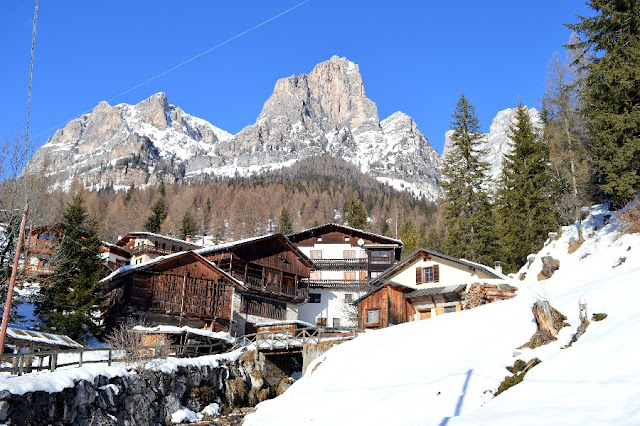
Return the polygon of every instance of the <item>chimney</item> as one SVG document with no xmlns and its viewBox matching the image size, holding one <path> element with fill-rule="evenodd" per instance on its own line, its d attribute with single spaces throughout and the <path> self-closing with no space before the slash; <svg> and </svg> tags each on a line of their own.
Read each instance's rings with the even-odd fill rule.
<svg viewBox="0 0 640 426">
<path fill-rule="evenodd" d="M 185 237 L 185 241 L 189 242 L 189 243 L 193 242 L 193 239 L 191 235 L 187 234 Z"/>
<path fill-rule="evenodd" d="M 502 274 L 502 269 L 501 262 L 499 261 L 495 261 L 494 264 L 494 270 L 500 274 Z"/>
</svg>

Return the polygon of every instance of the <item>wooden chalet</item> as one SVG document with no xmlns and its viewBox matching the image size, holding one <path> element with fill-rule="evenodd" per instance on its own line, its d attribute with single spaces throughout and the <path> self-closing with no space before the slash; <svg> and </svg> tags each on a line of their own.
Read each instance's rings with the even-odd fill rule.
<svg viewBox="0 0 640 426">
<path fill-rule="evenodd" d="M 425 249 L 420 249 L 392 268 L 369 281 L 372 290 L 355 301 L 358 307 L 359 328 L 382 328 L 392 325 L 415 320 L 427 319 L 437 315 L 459 311 L 464 308 L 467 290 L 472 284 L 494 280 L 503 281 L 506 277 L 489 267 L 462 259 L 458 259 Z"/>
<path fill-rule="evenodd" d="M 330 223 L 305 230 L 288 236 L 291 241 L 314 262 L 315 266 L 311 272 L 309 283 L 309 301 L 300 307 L 299 319 L 319 326 L 352 327 L 356 325 L 347 313 L 345 306 L 368 291 L 368 280 L 391 267 L 400 259 L 403 243 L 399 240 L 338 224 Z"/>
<path fill-rule="evenodd" d="M 61 234 L 59 225 L 49 225 L 45 226 L 41 226 L 30 229 L 25 242 L 25 258 L 24 269 L 28 276 L 43 276 L 49 274 L 52 270 L 50 264 L 51 258 L 53 251 L 53 243 Z"/>
<path fill-rule="evenodd" d="M 131 257 L 131 253 L 123 247 L 103 241 L 100 247 L 100 255 L 105 265 L 110 271 L 114 271 L 118 269 L 123 266 L 130 264 Z"/>
<path fill-rule="evenodd" d="M 202 248 L 202 246 L 192 242 L 150 232 L 131 232 L 120 238 L 114 245 L 121 247 L 130 253 L 130 264 L 134 265 L 145 263 L 158 257 L 184 251 Z"/>
<path fill-rule="evenodd" d="M 239 334 L 252 333 L 256 331 L 255 324 L 272 320 L 298 320 L 298 306 L 307 299 L 307 283 L 313 263 L 283 234 L 274 234 L 265 236 L 257 237 L 201 249 L 196 252 L 222 269 L 245 285 L 234 302 L 234 333 Z"/>
<path fill-rule="evenodd" d="M 235 292 L 245 289 L 244 285 L 200 255 L 191 250 L 157 258 L 144 264 L 126 266 L 119 269 L 103 280 L 109 293 L 108 308 L 106 322 L 108 327 L 114 326 L 124 318 L 131 316 L 144 318 L 153 324 L 188 325 L 197 328 L 206 326 L 215 331 L 230 331 L 233 314 L 233 302 Z"/>
</svg>

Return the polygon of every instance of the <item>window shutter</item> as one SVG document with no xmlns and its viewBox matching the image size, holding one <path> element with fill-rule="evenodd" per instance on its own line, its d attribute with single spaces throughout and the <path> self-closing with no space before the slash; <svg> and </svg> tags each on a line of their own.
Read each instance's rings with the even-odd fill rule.
<svg viewBox="0 0 640 426">
<path fill-rule="evenodd" d="M 419 268 L 421 267 L 417 268 L 416 269 L 416 284 L 422 284 L 424 281 L 424 274 L 423 272 L 424 268 Z"/>
<path fill-rule="evenodd" d="M 434 282 L 439 282 L 439 265 L 434 265 L 433 268 Z"/>
</svg>

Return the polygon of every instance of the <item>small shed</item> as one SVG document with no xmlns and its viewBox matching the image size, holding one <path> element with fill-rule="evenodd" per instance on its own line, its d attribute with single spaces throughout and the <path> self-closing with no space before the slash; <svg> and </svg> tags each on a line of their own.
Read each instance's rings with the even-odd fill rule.
<svg viewBox="0 0 640 426">
<path fill-rule="evenodd" d="M 42 350 L 63 349 L 75 349 L 84 347 L 81 344 L 73 340 L 68 336 L 32 330 L 25 330 L 12 327 L 7 327 L 5 345 L 14 346 L 19 353 L 23 348 L 28 352 L 33 352 Z"/>
</svg>

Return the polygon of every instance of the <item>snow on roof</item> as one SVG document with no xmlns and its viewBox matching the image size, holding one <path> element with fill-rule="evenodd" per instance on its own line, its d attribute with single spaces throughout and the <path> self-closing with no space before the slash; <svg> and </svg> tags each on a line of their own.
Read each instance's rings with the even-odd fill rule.
<svg viewBox="0 0 640 426">
<path fill-rule="evenodd" d="M 195 255 L 203 261 L 215 267 L 218 271 L 237 284 L 243 287 L 246 287 L 243 282 L 233 277 L 225 271 L 219 268 L 212 262 L 203 257 L 199 252 L 199 250 L 191 250 L 187 251 L 178 252 L 167 255 L 160 256 L 151 260 L 150 261 L 135 265 L 124 265 L 99 281 L 103 283 L 110 281 L 117 276 L 127 273 L 133 270 L 142 269 L 172 258 L 190 254 L 188 253 Z"/>
<path fill-rule="evenodd" d="M 419 297 L 432 296 L 444 294 L 459 293 L 465 291 L 467 286 L 465 284 L 461 285 L 456 285 L 441 287 L 436 287 L 420 289 L 414 291 L 410 293 L 404 295 L 405 298 L 415 298 Z"/>
<path fill-rule="evenodd" d="M 120 238 L 120 241 L 126 238 L 131 236 L 136 237 L 151 236 L 149 237 L 157 238 L 179 243 L 184 245 L 188 245 L 194 248 L 198 248 L 203 247 L 195 243 L 172 237 L 160 234 L 142 231 L 134 231 L 136 232 L 131 232 Z"/>
<path fill-rule="evenodd" d="M 224 341 L 232 343 L 236 340 L 226 332 L 216 332 L 194 328 L 187 326 L 180 327 L 167 325 L 159 325 L 153 327 L 135 326 L 133 330 L 146 333 L 167 334 L 178 334 L 187 333 Z"/>
<path fill-rule="evenodd" d="M 327 223 L 319 226 L 309 228 L 305 230 L 287 235 L 289 237 L 294 237 L 298 235 L 306 233 L 315 231 L 328 226 L 333 226 L 338 228 L 342 228 L 349 231 L 365 235 L 373 236 L 377 238 L 395 242 L 401 246 L 404 244 L 401 240 L 369 232 L 359 229 L 355 228 L 345 225 L 333 223 Z"/>
<path fill-rule="evenodd" d="M 79 348 L 83 347 L 82 345 L 65 335 L 61 335 L 37 331 L 20 329 L 7 326 L 6 335 L 9 339 L 7 340 L 8 344 L 12 340 L 26 341 L 31 342 L 53 346 L 60 346 L 70 348 Z"/>
<path fill-rule="evenodd" d="M 206 247 L 195 250 L 196 253 L 201 254 L 205 254 L 233 247 L 238 245 L 242 245 L 251 242 L 271 237 L 278 234 L 268 234 L 254 237 L 250 237 L 245 239 L 223 243 L 217 245 L 211 246 Z"/>
</svg>

